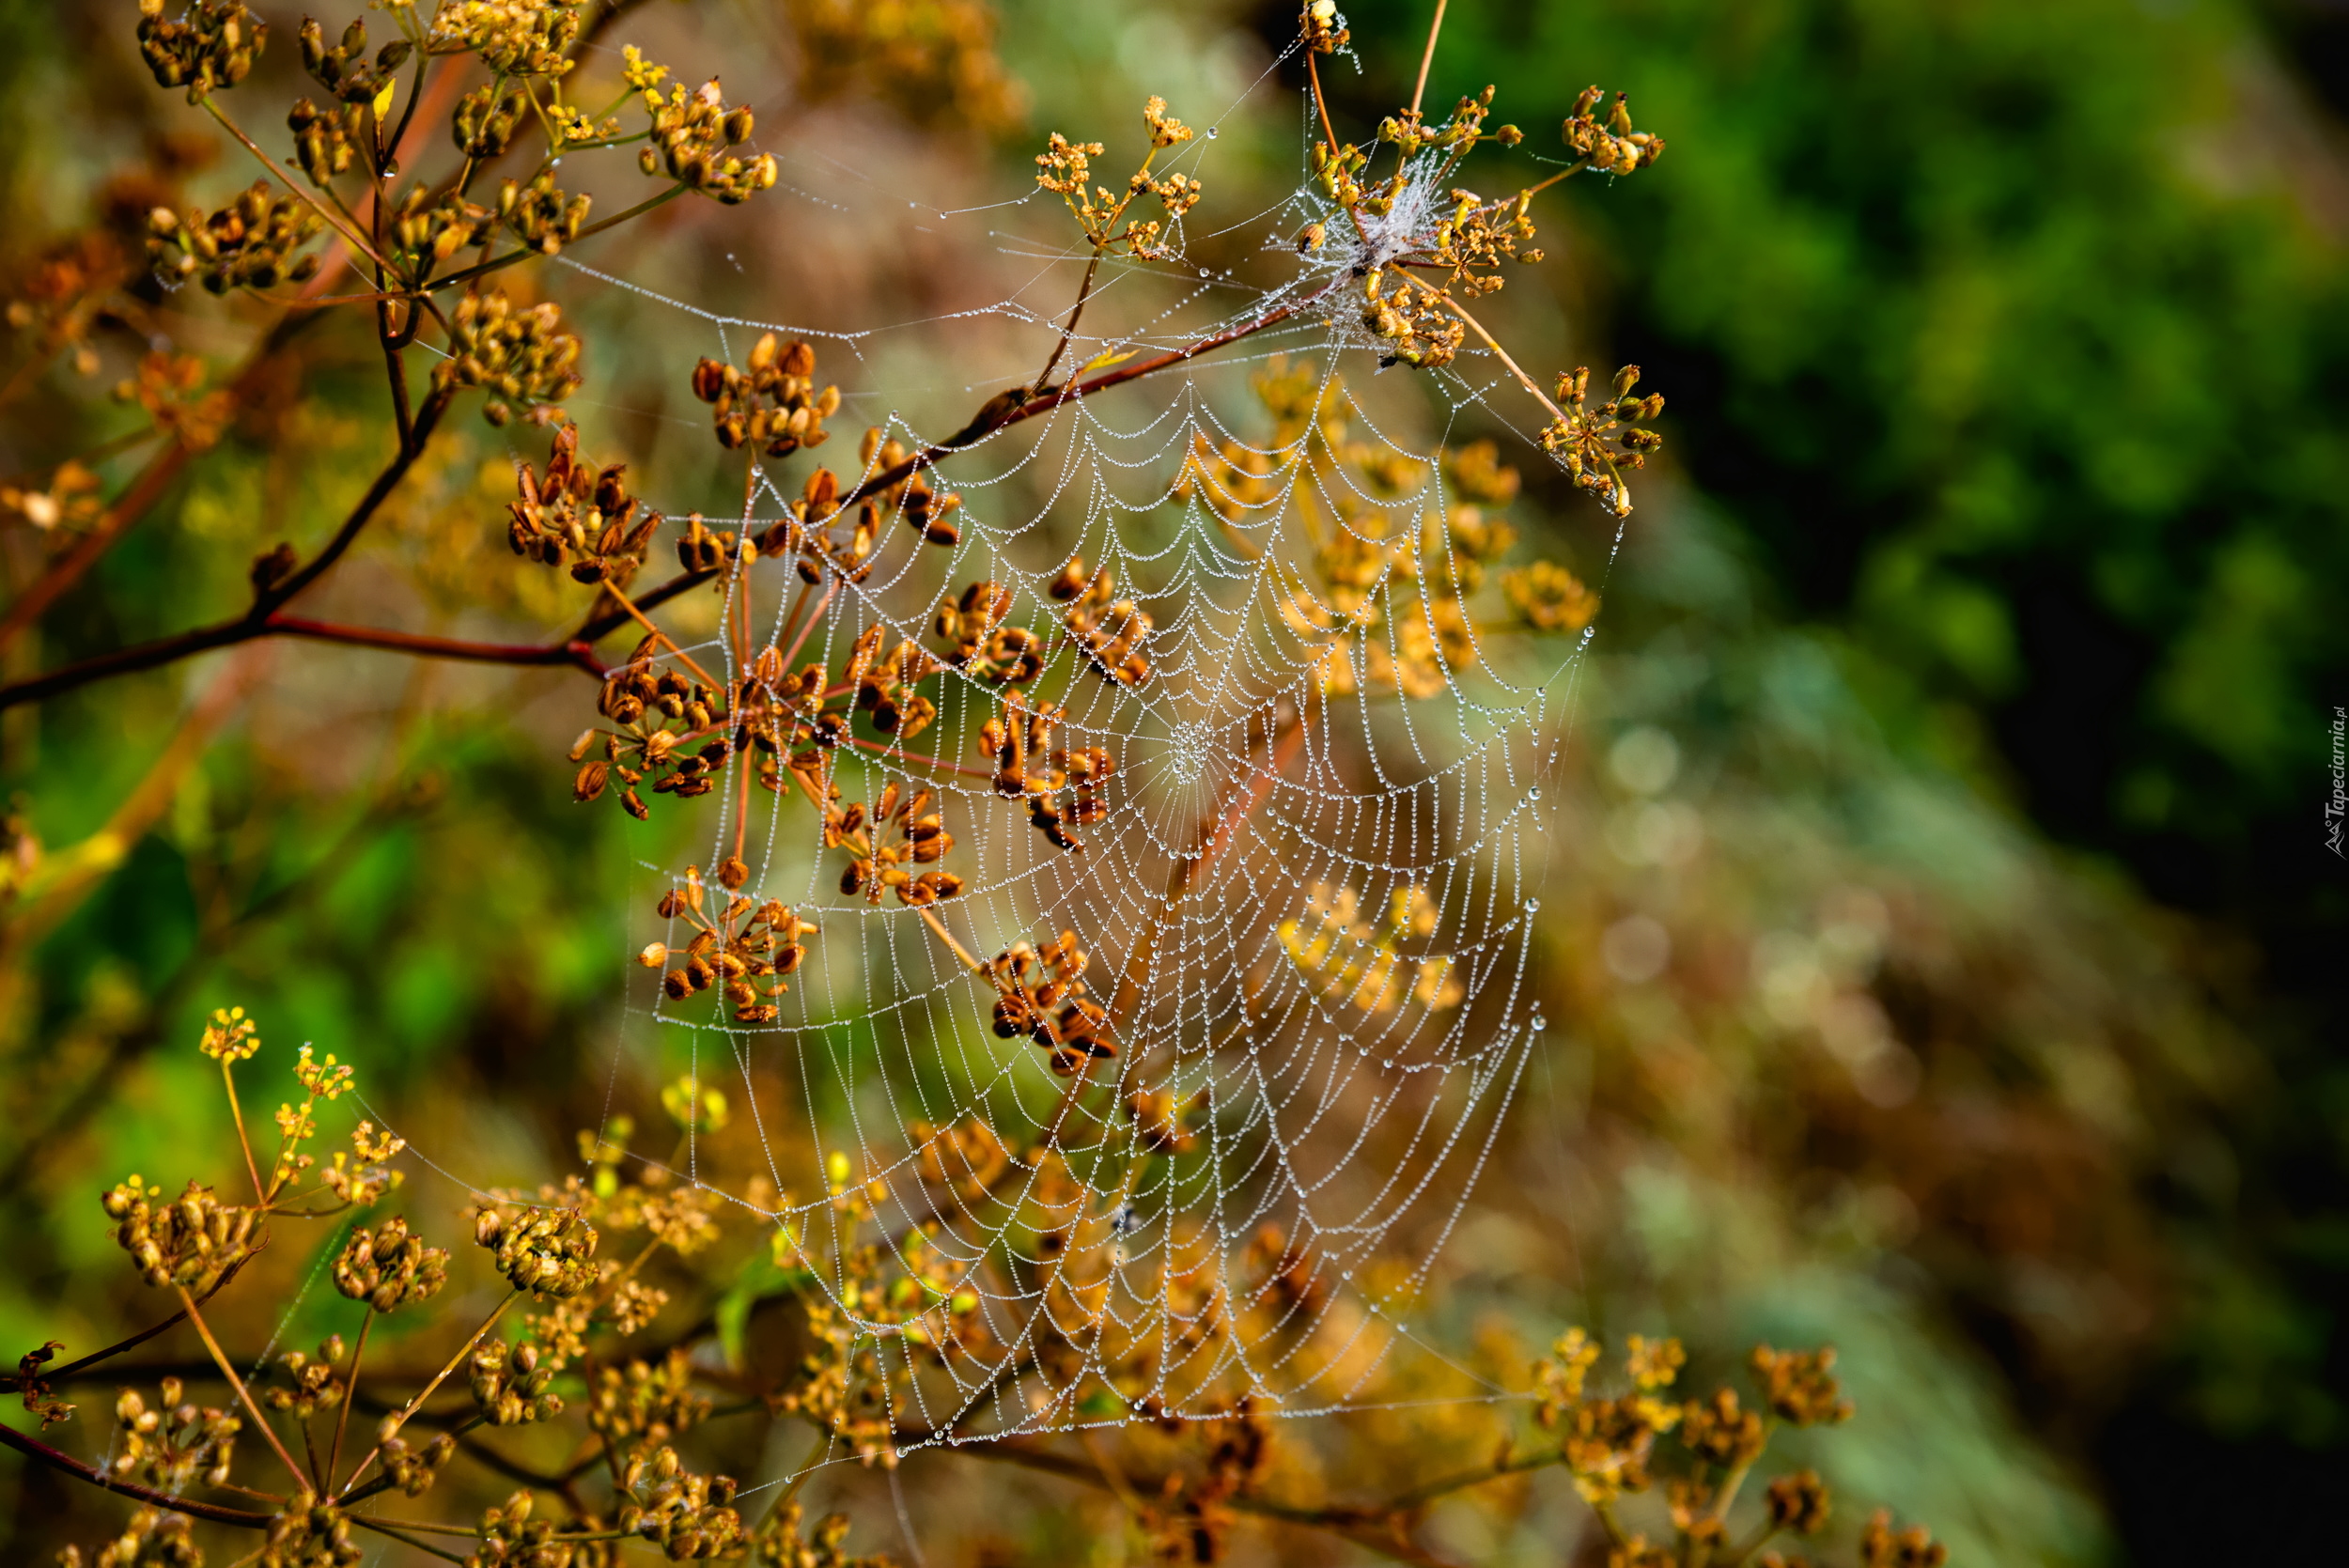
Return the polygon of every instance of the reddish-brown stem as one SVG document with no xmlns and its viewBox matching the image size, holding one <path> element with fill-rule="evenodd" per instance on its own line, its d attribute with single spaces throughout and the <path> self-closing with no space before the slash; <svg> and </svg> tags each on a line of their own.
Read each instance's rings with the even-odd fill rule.
<svg viewBox="0 0 2349 1568">
<path fill-rule="evenodd" d="M 1268 311 L 1252 320 L 1149 359 L 1112 369 L 1091 380 L 1031 398 L 991 427 L 990 431 L 1008 427 L 1097 394 L 1160 372 L 1236 343 L 1300 315 L 1347 280 L 1341 276 L 1299 299 Z M 961 449 L 953 443 L 935 443 L 871 475 L 842 496 L 837 505 L 842 511 L 903 481 Z M 635 608 L 646 611 L 712 579 L 714 571 L 689 570 L 634 598 Z M 607 613 L 588 618 L 575 632 L 575 639 L 593 644 L 627 623 L 629 615 Z M 0 706 L 5 706 L 6 689 L 0 689 Z"/>
<path fill-rule="evenodd" d="M 1068 317 L 1044 366 L 1033 385 L 1037 391 L 1050 387 L 1051 375 L 1069 346 L 1091 293 L 1102 254 L 1100 247 L 1097 245 L 1089 261 L 1074 303 Z"/>
<path fill-rule="evenodd" d="M 450 400 L 448 395 L 435 393 L 419 411 L 412 442 L 401 448 L 376 478 L 334 535 L 307 564 L 257 596 L 252 609 L 238 618 L 122 649 L 0 687 L 0 708 L 39 699 L 109 676 L 163 665 L 213 649 L 277 633 L 271 624 L 276 612 L 338 561 L 355 540 L 415 461 Z"/>
<path fill-rule="evenodd" d="M 275 1515 L 195 1501 L 131 1483 L 115 1480 L 103 1471 L 13 1428 L 0 1424 L 0 1443 L 15 1449 L 33 1459 L 90 1484 L 148 1505 L 204 1520 L 255 1529 L 267 1529 Z"/>
<path fill-rule="evenodd" d="M 396 457 L 319 557 L 288 580 L 245 616 L 117 650 L 0 687 L 0 709 L 37 701 L 108 677 L 160 667 L 207 651 L 267 635 L 305 635 L 412 653 L 493 662 L 586 665 L 584 650 L 646 612 L 712 579 L 713 571 L 687 571 L 633 598 L 626 610 L 591 614 L 568 638 L 538 647 L 485 651 L 496 645 L 408 641 L 408 634 L 349 628 L 331 637 L 315 629 L 324 624 L 280 620 L 276 610 L 341 555 L 412 463 L 446 406 L 446 399 L 435 396 L 420 411 L 413 446 Z M 1002 420 L 999 428 L 1056 411 L 1062 406 L 1164 370 L 1234 344 L 1299 315 L 1345 281 L 1337 279 L 1303 298 L 1274 308 L 1250 321 L 1025 403 Z M 933 444 L 864 480 L 841 501 L 843 509 L 904 480 L 958 450 L 950 444 Z"/>
<path fill-rule="evenodd" d="M 948 762 L 935 756 L 907 752 L 894 746 L 845 735 L 842 739 L 851 747 L 894 759 L 968 777 L 992 781 L 996 774 L 987 769 Z"/>
<path fill-rule="evenodd" d="M 425 657 L 490 663 L 529 666 L 572 665 L 599 679 L 608 672 L 588 644 L 575 640 L 555 644 L 498 644 L 442 638 L 408 632 L 393 629 L 354 626 L 288 615 L 279 611 L 265 618 L 263 634 L 296 637 Z"/>
<path fill-rule="evenodd" d="M 383 1447 L 416 1413 L 423 1404 L 472 1352 L 474 1348 L 523 1293 L 518 1289 L 506 1296 L 458 1352 L 407 1405 L 390 1420 L 375 1445 L 338 1491 L 337 1496 L 347 1496 L 367 1469 L 382 1452 Z"/>
<path fill-rule="evenodd" d="M 799 626 L 791 643 L 782 655 L 782 661 L 786 668 L 799 654 L 808 637 L 828 608 L 836 591 L 837 582 L 836 578 L 828 581 L 823 593 L 817 599 L 804 623 Z M 804 590 L 801 596 L 803 600 L 806 596 Z M 795 602 L 794 613 L 796 616 L 798 607 Z"/>
</svg>

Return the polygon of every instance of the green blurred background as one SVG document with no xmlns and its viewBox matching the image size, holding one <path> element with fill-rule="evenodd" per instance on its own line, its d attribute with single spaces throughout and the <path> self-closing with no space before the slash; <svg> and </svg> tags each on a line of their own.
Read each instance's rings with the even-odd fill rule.
<svg viewBox="0 0 2349 1568">
<path fill-rule="evenodd" d="M 1443 1318 L 1458 1342 L 1561 1322 L 1838 1340 L 1875 1434 L 1843 1454 L 1844 1480 L 1941 1526 L 1969 1561 L 2318 1560 L 2337 1529 L 2324 1501 L 2349 1452 L 2349 1073 L 2341 985 L 2349 880 L 2324 843 L 2332 705 L 2349 701 L 2349 440 L 2347 8 L 2167 0 L 1453 0 L 1436 96 L 1493 85 L 1538 151 L 1586 82 L 1622 89 L 1671 152 L 1633 181 L 1568 186 L 1546 269 L 1516 274 L 1493 311 L 1540 364 L 1638 362 L 1668 399 L 1669 452 L 1622 549 L 1527 461 L 1532 520 L 1607 597 L 1545 894 L 1553 1050 L 1451 1260 Z M 628 910 L 668 831 L 572 808 L 556 753 L 583 720 L 567 676 L 409 667 L 373 656 L 287 648 L 94 688 L 0 722 L 5 786 L 48 855 L 8 925 L 0 1122 L 0 1331 L 27 1345 L 105 1318 L 93 1190 L 214 1132 L 186 1042 L 204 1010 L 242 1001 L 286 1048 L 305 1038 L 364 1063 L 372 1094 L 461 1138 L 478 1171 L 538 1178 L 613 1085 Z M 1289 8 L 1004 0 L 1003 58 L 1030 93 L 1027 125 L 990 147 L 848 105 L 787 133 L 786 179 L 824 191 L 826 133 L 917 186 L 1016 193 L 1044 131 L 1123 127 L 1144 91 L 1201 122 L 1246 91 L 1293 31 Z M 258 408 L 8 659 L 15 675 L 233 605 L 253 549 L 319 534 L 380 374 L 353 336 Z M 179 159 L 194 190 L 243 183 L 167 139 L 194 124 L 125 48 L 132 7 L 0 7 L 0 246 L 18 298 L 54 241 L 147 203 L 122 169 Z M 496 516 L 511 445 L 475 427 L 333 593 L 378 622 L 541 629 L 560 617 L 512 587 Z M 953 287 L 872 233 L 804 246 L 790 207 L 749 228 L 703 224 L 589 261 L 794 319 L 899 319 L 955 305 Z M 668 353 L 620 292 L 548 284 L 598 334 L 582 422 L 674 488 L 707 476 Z M 66 368 L 8 411 L 0 461 L 17 483 L 122 427 L 100 390 L 121 367 L 89 379 Z M 1427 7 L 1362 0 L 1333 98 L 1361 124 L 1406 97 Z M 1251 212 L 1290 179 L 1295 100 L 1260 93 L 1228 125 L 1215 199 Z M 648 8 L 685 72 L 740 31 L 764 45 L 776 7 Z M 1539 1558 L 1540 1514 L 1452 1526 L 1471 1559 Z M 939 420 L 964 406 L 958 377 L 905 350 L 877 381 L 937 380 Z M 213 732 L 172 762 L 194 693 L 231 691 Z M 42 546 L 13 520 L 5 541 L 21 584 Z"/>
</svg>

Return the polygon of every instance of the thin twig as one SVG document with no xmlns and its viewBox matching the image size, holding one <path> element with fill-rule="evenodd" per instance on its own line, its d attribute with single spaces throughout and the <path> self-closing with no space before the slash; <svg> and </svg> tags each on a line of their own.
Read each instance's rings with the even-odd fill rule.
<svg viewBox="0 0 2349 1568">
<path fill-rule="evenodd" d="M 298 1487 L 305 1487 L 307 1483 L 302 1470 L 266 1420 L 243 1381 L 234 1370 L 198 1311 L 194 1298 L 183 1285 L 178 1291 L 190 1320 L 226 1378 L 252 1416 L 256 1426 L 292 1476 Z"/>
<path fill-rule="evenodd" d="M 351 1360 L 345 1381 L 345 1396 L 340 1403 L 334 1435 L 332 1442 L 326 1473 L 321 1482 L 322 1486 L 337 1472 L 350 1409 L 375 1312 L 371 1300 L 366 1307 Z"/>
<path fill-rule="evenodd" d="M 468 1559 L 431 1545 L 410 1534 L 404 1530 L 358 1514 L 345 1515 L 355 1525 L 399 1541 L 412 1548 L 443 1560 L 460 1564 L 466 1563 Z"/>
<path fill-rule="evenodd" d="M 1428 33 L 1410 103 L 1410 114 L 1415 117 L 1421 109 L 1424 91 L 1445 14 L 1446 0 L 1438 0 Z"/>
<path fill-rule="evenodd" d="M 201 106 L 258 161 L 288 188 L 288 193 L 307 206 L 334 229 L 357 252 L 366 256 L 380 268 L 388 266 L 379 252 L 352 229 L 345 227 L 334 212 L 331 211 L 308 193 L 221 110 L 210 94 L 200 98 Z"/>
<path fill-rule="evenodd" d="M 255 1191 L 257 1203 L 266 1207 L 270 1198 L 260 1178 L 250 1142 L 233 1077 L 233 1063 L 230 1057 L 225 1054 L 219 1059 L 225 1092 L 232 1112 L 232 1122 Z"/>
<path fill-rule="evenodd" d="M 517 1288 L 504 1297 L 455 1355 L 408 1404 L 390 1420 L 372 1449 L 340 1488 L 337 1495 L 347 1495 L 382 1452 L 383 1447 L 416 1413 L 423 1404 L 472 1352 L 481 1340 L 524 1292 Z"/>
</svg>

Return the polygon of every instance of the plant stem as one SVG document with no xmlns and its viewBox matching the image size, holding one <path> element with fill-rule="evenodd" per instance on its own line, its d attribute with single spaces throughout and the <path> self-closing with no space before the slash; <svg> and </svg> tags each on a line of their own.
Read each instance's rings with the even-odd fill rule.
<svg viewBox="0 0 2349 1568">
<path fill-rule="evenodd" d="M 233 1079 L 233 1063 L 225 1055 L 219 1060 L 226 1095 L 231 1110 L 236 1135 L 254 1187 L 257 1203 L 266 1207 L 270 1200 L 258 1174 Z"/>
<path fill-rule="evenodd" d="M 323 1484 L 337 1473 L 351 1405 L 355 1396 L 358 1377 L 364 1358 L 375 1312 L 371 1303 L 366 1307 L 345 1383 L 345 1390 L 339 1410 Z"/>
<path fill-rule="evenodd" d="M 389 1425 L 337 1494 L 345 1497 L 381 1454 L 383 1447 L 417 1411 L 423 1404 L 472 1352 L 480 1341 L 523 1293 L 517 1288 L 500 1301 L 455 1355 L 405 1406 L 391 1419 Z"/>
<path fill-rule="evenodd" d="M 210 94 L 205 94 L 199 101 L 206 111 L 276 178 L 287 186 L 288 193 L 307 206 L 358 253 L 366 256 L 380 268 L 386 267 L 385 259 L 352 228 L 346 227 L 335 213 L 320 203 L 306 191 L 222 111 Z"/>
<path fill-rule="evenodd" d="M 1421 108 L 1426 85 L 1446 9 L 1446 0 L 1437 0 L 1410 103 L 1410 113 L 1415 116 Z"/>
<path fill-rule="evenodd" d="M 292 1476 L 298 1488 L 306 1489 L 308 1484 L 302 1470 L 266 1420 L 242 1380 L 236 1373 L 198 1311 L 194 1300 L 183 1285 L 177 1288 L 188 1315 L 216 1364 L 251 1415 L 257 1427 Z"/>
<path fill-rule="evenodd" d="M 1032 384 L 1034 391 L 1041 392 L 1050 387 L 1051 375 L 1068 346 L 1089 298 L 1097 272 L 1102 254 L 1100 246 L 1097 243 L 1084 273 L 1077 298 L 1056 343 L 1042 370 Z"/>
<path fill-rule="evenodd" d="M 350 1513 L 346 1516 L 355 1525 L 399 1541 L 414 1549 L 442 1560 L 460 1564 L 466 1563 L 468 1559 L 442 1549 L 407 1533 L 403 1530 L 365 1515 Z"/>
<path fill-rule="evenodd" d="M 523 247 L 456 272 L 432 280 L 427 288 L 436 290 L 464 283 L 524 261 L 540 258 L 544 253 L 531 247 Z M 679 184 L 606 219 L 583 226 L 571 242 L 599 234 L 661 206 L 685 194 L 690 187 Z"/>
</svg>

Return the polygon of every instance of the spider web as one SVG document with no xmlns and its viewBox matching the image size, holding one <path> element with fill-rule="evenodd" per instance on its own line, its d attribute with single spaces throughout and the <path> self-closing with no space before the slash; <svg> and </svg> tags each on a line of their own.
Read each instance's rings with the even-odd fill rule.
<svg viewBox="0 0 2349 1568">
<path fill-rule="evenodd" d="M 1459 571 L 1454 472 L 1438 443 L 1410 444 L 1337 379 L 1378 368 L 1346 285 L 1404 241 L 1438 194 L 1415 185 L 1392 220 L 1360 241 L 1309 184 L 1256 216 L 1269 285 L 1170 261 L 1107 263 L 1065 365 L 1163 352 L 1292 311 L 1243 343 L 995 433 L 938 461 L 928 480 L 961 496 L 959 542 L 942 551 L 890 517 L 869 577 L 838 585 L 811 622 L 795 621 L 799 584 L 780 563 L 721 581 L 725 626 L 751 615 L 754 646 L 842 669 L 862 635 L 938 647 L 932 616 L 970 582 L 1000 584 L 1011 624 L 1066 647 L 1067 605 L 1051 587 L 1072 555 L 1148 617 L 1146 680 L 1121 682 L 1071 650 L 1017 688 L 948 667 L 928 683 L 937 722 L 907 743 L 860 727 L 827 761 L 843 803 L 928 791 L 963 891 L 924 910 L 842 891 L 843 852 L 802 793 L 751 789 L 746 820 L 730 775 L 709 800 L 703 874 L 741 844 L 748 899 L 782 901 L 818 928 L 771 1021 L 743 1025 L 710 993 L 675 1001 L 658 972 L 635 974 L 621 1051 L 687 1065 L 753 1124 L 768 1181 L 724 1192 L 772 1226 L 775 1264 L 850 1327 L 853 1381 L 884 1451 L 1137 1420 L 1331 1413 L 1374 1400 L 1398 1351 L 1435 1355 L 1408 1327 L 1439 1250 L 1464 1212 L 1543 1027 L 1528 978 L 1543 774 L 1554 759 L 1580 649 L 1441 626 L 1415 580 Z M 989 719 L 1015 725 L 1044 704 L 1061 710 L 1052 747 L 1107 753 L 1100 818 L 1062 848 L 995 788 L 975 740 Z M 714 312 L 566 258 L 588 281 L 632 290 L 677 324 L 680 350 L 737 362 L 769 330 L 825 347 L 849 410 L 915 451 L 928 440 L 833 351 L 878 365 L 884 339 L 937 321 L 855 333 Z M 1109 1053 L 1056 1073 L 1048 1042 L 994 1030 L 1003 983 L 994 959 L 1076 944 Z M 1036 286 L 972 315 L 1054 330 L 1083 258 L 994 226 L 1013 204 L 918 213 L 1037 262 Z M 1307 397 L 1368 450 L 1407 458 L 1381 482 L 1308 428 L 1283 442 L 1244 393 L 1251 378 L 1296 377 L 1310 364 Z M 1384 564 L 1347 621 L 1323 569 L 1341 535 Z M 762 467 L 745 534 L 776 520 L 798 493 L 805 463 Z M 1431 380 L 1451 415 L 1486 400 L 1488 363 L 1472 354 Z M 736 641 L 717 636 L 682 649 L 733 687 L 749 673 Z M 632 939 L 682 948 L 692 927 L 648 918 Z M 1194 171 L 1212 154 L 1211 128 L 1171 166 Z M 716 1183 L 690 1138 L 678 1176 Z M 1290 239 L 1310 221 L 1333 238 L 1307 256 Z M 1405 667 L 1424 671 L 1417 696 L 1393 690 Z M 1427 659 L 1448 635 L 1466 655 Z"/>
</svg>

